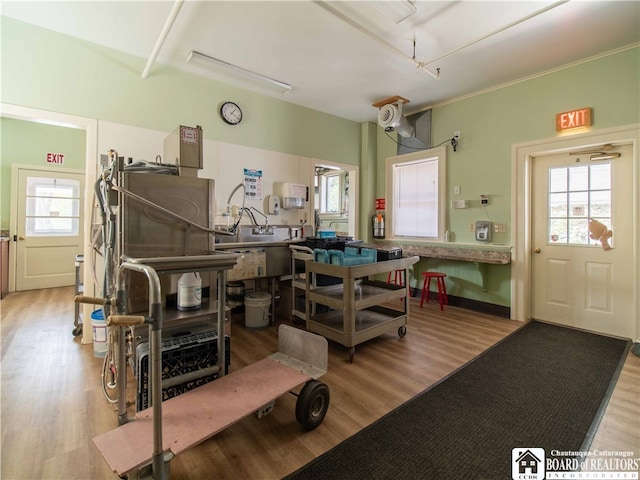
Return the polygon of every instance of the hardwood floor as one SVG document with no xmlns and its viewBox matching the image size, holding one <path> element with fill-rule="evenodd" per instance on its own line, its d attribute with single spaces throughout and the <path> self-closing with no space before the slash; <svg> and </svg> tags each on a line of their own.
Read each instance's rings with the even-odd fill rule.
<svg viewBox="0 0 640 480">
<path fill-rule="evenodd" d="M 411 298 L 411 317 L 407 336 L 385 335 L 357 347 L 354 362 L 350 365 L 346 347 L 329 343 L 329 372 L 321 379 L 331 387 L 331 405 L 325 421 L 315 430 L 305 433 L 295 419 L 295 397 L 287 394 L 279 399 L 273 412 L 260 420 L 252 415 L 172 460 L 170 476 L 174 479 L 277 479 L 295 470 L 453 371 L 519 327 L 521 323 L 450 307 L 441 312 L 434 301 L 420 309 L 418 300 Z M 40 479 L 116 479 L 93 445 L 92 437 L 116 427 L 117 421 L 115 411 L 102 395 L 100 375 L 103 360 L 94 357 L 92 345 L 80 345 L 80 338 L 73 338 L 73 288 L 11 293 L 0 304 L 2 337 L 1 418 L 2 424 L 0 477 L 5 480 Z M 592 445 L 592 449 L 633 451 L 636 458 L 640 457 L 640 358 L 630 353 Z M 238 369 L 277 350 L 276 328 L 259 331 L 247 330 L 233 318 L 231 370 Z"/>
</svg>

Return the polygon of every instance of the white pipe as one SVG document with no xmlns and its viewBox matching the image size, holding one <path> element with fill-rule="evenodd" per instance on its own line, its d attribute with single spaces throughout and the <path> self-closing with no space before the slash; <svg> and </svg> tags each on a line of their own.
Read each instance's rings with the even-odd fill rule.
<svg viewBox="0 0 640 480">
<path fill-rule="evenodd" d="M 314 2 L 332 14 L 366 35 L 395 54 L 398 55 L 407 60 L 415 66 L 429 74 L 435 78 L 439 78 L 439 73 L 434 73 L 428 70 L 421 64 L 414 59 L 408 56 L 402 51 L 390 44 L 347 16 L 343 14 L 327 3 L 321 0 L 316 0 Z"/>
<path fill-rule="evenodd" d="M 424 62 L 420 62 L 408 56 L 403 52 L 379 37 L 358 23 L 321 0 L 316 0 L 315 3 L 350 25 L 368 36 L 397 55 L 401 56 L 412 63 L 419 69 L 429 74 L 437 80 L 440 76 L 440 68 L 436 69 L 436 73 L 432 72 L 425 67 L 428 65 L 434 63 L 482 41 L 515 26 L 561 5 L 568 2 L 570 0 L 561 0 L 506 25 L 471 42 L 431 60 Z"/>
<path fill-rule="evenodd" d="M 510 23 L 471 42 L 431 60 L 424 62 L 419 62 L 418 68 L 422 68 L 427 65 L 431 64 L 443 59 L 493 36 L 528 20 L 568 2 L 570 0 L 561 0 L 521 18 Z"/>
<path fill-rule="evenodd" d="M 162 46 L 168 35 L 179 12 L 185 0 L 176 0 L 157 41 L 142 73 L 142 78 L 145 79 L 148 77 L 150 70 L 158 55 Z"/>
</svg>

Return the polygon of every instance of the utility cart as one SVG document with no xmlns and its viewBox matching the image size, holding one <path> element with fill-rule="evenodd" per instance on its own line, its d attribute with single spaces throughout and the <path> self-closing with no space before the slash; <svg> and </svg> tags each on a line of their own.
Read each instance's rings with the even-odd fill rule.
<svg viewBox="0 0 640 480">
<path fill-rule="evenodd" d="M 240 420 L 254 413 L 260 416 L 271 412 L 276 398 L 303 384 L 296 405 L 296 418 L 305 429 L 313 429 L 323 421 L 329 406 L 330 394 L 327 385 L 317 380 L 327 372 L 328 343 L 323 337 L 283 324 L 278 329 L 278 351 L 267 358 L 224 376 L 224 369 L 218 370 L 221 378 L 162 402 L 161 385 L 160 341 L 162 333 L 162 311 L 158 276 L 154 267 L 175 273 L 185 270 L 211 269 L 218 270 L 219 282 L 219 309 L 224 307 L 224 270 L 232 267 L 235 262 L 234 254 L 219 253 L 203 258 L 185 257 L 181 258 L 129 259 L 121 264 L 118 273 L 117 305 L 127 304 L 123 271 L 132 270 L 144 273 L 149 280 L 149 317 L 122 314 L 110 315 L 106 323 L 111 327 L 122 327 L 149 324 L 151 344 L 151 373 L 152 407 L 137 413 L 135 419 L 94 438 L 94 443 L 113 471 L 130 479 L 141 478 L 166 479 L 169 475 L 169 461 L 176 455 L 200 443 Z M 224 331 L 224 313 L 218 316 L 218 331 Z M 100 303 L 100 299 L 83 298 L 85 302 Z M 219 351 L 224 352 L 224 343 L 220 341 Z"/>
<path fill-rule="evenodd" d="M 409 287 L 408 282 L 403 286 L 375 280 L 370 277 L 398 270 L 405 270 L 405 278 L 409 278 L 407 269 L 419 261 L 418 255 L 397 259 L 352 266 L 346 266 L 310 261 L 306 261 L 306 294 L 307 312 L 314 312 L 306 316 L 307 330 L 321 335 L 349 348 L 349 361 L 353 362 L 355 346 L 383 334 L 396 329 L 400 338 L 405 336 L 409 310 Z M 324 275 L 339 278 L 343 282 L 333 285 L 312 287 L 312 278 L 316 275 Z M 328 311 L 317 308 L 313 311 L 319 304 L 329 307 Z"/>
</svg>

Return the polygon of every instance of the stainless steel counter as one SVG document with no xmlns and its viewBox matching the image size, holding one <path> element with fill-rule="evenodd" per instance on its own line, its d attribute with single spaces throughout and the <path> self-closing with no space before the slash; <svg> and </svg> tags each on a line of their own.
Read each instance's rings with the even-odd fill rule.
<svg viewBox="0 0 640 480">
<path fill-rule="evenodd" d="M 287 246 L 293 244 L 301 244 L 305 242 L 305 239 L 300 239 L 289 240 L 269 241 L 255 241 L 233 242 L 221 242 L 215 244 L 215 250 L 225 250 L 242 248 L 259 247 L 264 247 Z"/>
</svg>

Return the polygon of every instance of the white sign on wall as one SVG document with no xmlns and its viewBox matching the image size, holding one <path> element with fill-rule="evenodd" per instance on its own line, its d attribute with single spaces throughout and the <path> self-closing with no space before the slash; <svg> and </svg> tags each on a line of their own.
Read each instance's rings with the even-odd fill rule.
<svg viewBox="0 0 640 480">
<path fill-rule="evenodd" d="M 246 193 L 246 198 L 254 200 L 262 200 L 262 170 L 244 168 L 244 178 Z"/>
</svg>

